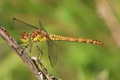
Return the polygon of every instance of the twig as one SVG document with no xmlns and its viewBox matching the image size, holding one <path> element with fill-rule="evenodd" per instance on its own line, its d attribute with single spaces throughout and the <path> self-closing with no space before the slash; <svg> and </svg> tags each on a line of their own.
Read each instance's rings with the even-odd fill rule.
<svg viewBox="0 0 120 80">
<path fill-rule="evenodd" d="M 37 79 L 37 80 L 51 80 L 45 77 L 47 76 L 39 69 L 39 68 L 36 64 L 36 62 L 32 59 L 31 58 L 24 50 L 23 52 L 23 49 L 14 39 L 0 24 L 0 35 L 10 46 L 16 53 L 18 56 L 19 54 L 19 56 L 27 66 Z M 53 79 L 50 79 L 53 80 L 57 80 L 57 78 Z M 48 72 L 47 73 L 48 75 Z"/>
<path fill-rule="evenodd" d="M 60 80 L 62 79 L 56 78 L 56 77 L 49 74 L 47 70 L 41 62 L 37 57 L 32 57 L 32 59 L 38 67 L 37 63 L 40 65 L 43 73 L 47 79 L 48 80 Z"/>
</svg>

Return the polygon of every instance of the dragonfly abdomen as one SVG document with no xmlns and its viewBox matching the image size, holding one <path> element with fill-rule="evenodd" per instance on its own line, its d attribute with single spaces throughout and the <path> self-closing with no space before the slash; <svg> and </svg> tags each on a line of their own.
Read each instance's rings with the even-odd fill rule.
<svg viewBox="0 0 120 80">
<path fill-rule="evenodd" d="M 54 34 L 50 34 L 49 36 L 51 37 L 49 38 L 55 41 L 66 41 L 75 42 L 88 43 L 93 44 L 102 45 L 103 43 L 99 41 L 90 39 L 77 38 L 67 37 L 62 36 Z"/>
</svg>

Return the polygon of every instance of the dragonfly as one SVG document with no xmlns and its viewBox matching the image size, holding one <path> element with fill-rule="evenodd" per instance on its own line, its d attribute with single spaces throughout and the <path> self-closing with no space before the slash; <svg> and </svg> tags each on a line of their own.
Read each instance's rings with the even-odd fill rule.
<svg viewBox="0 0 120 80">
<path fill-rule="evenodd" d="M 48 46 L 48 55 L 50 62 L 52 66 L 52 67 L 56 64 L 58 56 L 57 45 L 53 42 L 56 41 L 62 41 L 75 42 L 86 43 L 98 45 L 102 45 L 104 44 L 100 41 L 91 39 L 78 38 L 68 37 L 62 36 L 55 34 L 48 34 L 48 33 L 44 28 L 40 21 L 39 22 L 40 26 L 39 28 L 37 27 L 24 22 L 16 18 L 13 18 L 13 21 L 15 25 L 23 28 L 23 29 L 27 28 L 26 31 L 27 29 L 29 32 L 28 28 L 32 28 L 33 30 L 33 31 L 29 33 L 25 31 L 21 33 L 20 37 L 20 41 L 23 43 L 28 43 L 28 46 L 27 44 L 26 48 L 36 42 L 39 42 L 46 41 Z M 43 52 L 39 49 L 38 45 L 37 47 L 41 53 Z"/>
</svg>

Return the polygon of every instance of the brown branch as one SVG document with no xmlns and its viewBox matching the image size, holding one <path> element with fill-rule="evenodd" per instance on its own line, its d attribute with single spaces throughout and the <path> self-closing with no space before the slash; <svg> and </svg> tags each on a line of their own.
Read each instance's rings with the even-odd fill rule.
<svg viewBox="0 0 120 80">
<path fill-rule="evenodd" d="M 0 24 L 0 35 L 9 45 L 16 53 L 18 56 L 19 54 L 19 56 L 30 70 L 34 75 L 37 79 L 38 80 L 58 80 L 60 79 L 53 77 L 55 78 L 48 78 L 46 74 L 49 74 L 47 73 L 49 72 L 45 73 L 42 72 L 46 70 L 42 70 L 47 68 L 44 67 L 41 71 L 39 68 L 35 61 L 36 60 L 31 59 L 31 57 L 24 51 L 23 50 L 23 49 L 14 39 Z M 39 63 L 41 63 L 43 65 L 40 61 Z"/>
<path fill-rule="evenodd" d="M 32 57 L 32 59 L 37 66 L 38 63 L 41 67 L 43 74 L 45 74 L 45 76 L 47 79 L 48 80 L 60 80 L 62 79 L 56 78 L 56 77 L 49 74 L 47 70 L 41 62 L 37 57 Z"/>
</svg>

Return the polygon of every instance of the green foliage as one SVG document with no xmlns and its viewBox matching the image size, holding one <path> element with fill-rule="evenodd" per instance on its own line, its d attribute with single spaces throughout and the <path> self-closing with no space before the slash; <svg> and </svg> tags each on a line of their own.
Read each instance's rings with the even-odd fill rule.
<svg viewBox="0 0 120 80">
<path fill-rule="evenodd" d="M 104 80 L 120 80 L 120 61 L 119 50 L 120 50 L 116 45 L 109 29 L 102 18 L 100 18 L 96 11 L 96 5 L 94 1 L 95 0 L 1 0 L 0 3 L 0 24 L 4 26 L 11 35 L 15 37 L 19 37 L 17 33 L 19 33 L 18 32 L 12 23 L 12 18 L 15 17 L 23 21 L 28 23 L 39 27 L 38 21 L 40 20 L 44 26 L 46 30 L 50 33 L 53 33 L 65 36 L 77 37 L 84 38 L 88 38 L 98 40 L 103 42 L 104 44 L 103 46 L 99 46 L 95 45 L 81 43 L 67 42 L 56 42 L 60 44 L 59 47 L 59 56 L 57 64 L 54 69 L 50 67 L 50 62 L 48 61 L 48 57 L 43 57 L 42 60 L 49 72 L 56 76 L 64 80 L 95 80 L 99 77 L 102 77 L 106 79 Z M 0 40 L 0 65 L 1 63 L 0 70 L 0 80 L 35 80 L 35 79 L 22 62 L 6 43 L 1 39 Z M 117 10 L 120 3 L 120 1 L 119 0 L 113 4 L 117 4 Z M 118 9 L 116 14 L 117 14 L 118 18 L 120 17 L 119 13 Z M 45 54 L 46 56 L 47 52 L 45 49 Z M 5 46 L 3 49 L 3 45 Z M 44 46 L 43 44 L 42 47 Z"/>
</svg>

